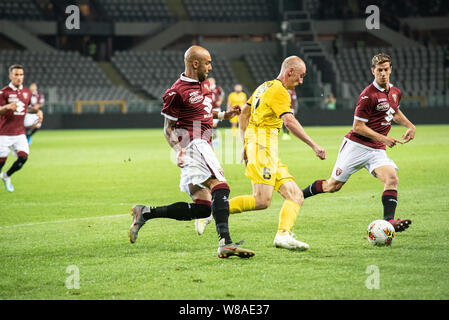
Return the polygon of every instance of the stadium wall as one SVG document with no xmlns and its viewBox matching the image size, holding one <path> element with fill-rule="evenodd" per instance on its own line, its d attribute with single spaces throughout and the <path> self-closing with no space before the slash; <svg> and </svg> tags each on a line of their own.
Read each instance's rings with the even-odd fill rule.
<svg viewBox="0 0 449 320">
<path fill-rule="evenodd" d="M 46 115 L 44 120 L 43 129 L 106 129 L 141 128 L 163 128 L 164 118 L 159 113 L 151 113 L 139 114 L 87 114 L 83 115 L 67 114 L 52 114 Z M 302 125 L 307 126 L 323 126 L 344 125 L 348 126 L 352 125 L 353 114 L 353 110 L 340 110 L 336 111 L 320 110 L 306 110 L 301 112 L 297 116 Z M 404 110 L 405 115 L 415 124 L 449 124 L 449 108 L 423 108 L 421 109 L 410 109 Z M 225 127 L 229 126 L 229 122 L 225 122 L 220 123 L 220 127 Z"/>
</svg>

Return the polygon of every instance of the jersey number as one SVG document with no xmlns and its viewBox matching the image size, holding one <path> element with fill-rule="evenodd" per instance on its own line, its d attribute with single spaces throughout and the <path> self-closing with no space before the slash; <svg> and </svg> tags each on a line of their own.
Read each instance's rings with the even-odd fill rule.
<svg viewBox="0 0 449 320">
<path fill-rule="evenodd" d="M 267 180 L 270 180 L 271 179 L 271 175 L 270 168 L 266 167 L 264 167 L 263 170 L 263 178 Z"/>
<path fill-rule="evenodd" d="M 205 97 L 203 101 L 204 106 L 205 104 L 204 110 L 209 114 L 210 114 L 213 107 L 212 104 L 212 99 L 208 98 L 210 97 Z"/>
<path fill-rule="evenodd" d="M 387 117 L 386 115 L 385 119 L 387 122 L 391 122 L 391 120 L 392 120 L 394 116 L 392 115 L 396 112 L 395 111 L 394 109 L 390 107 L 388 110 L 387 112 L 386 110 Z"/>
</svg>

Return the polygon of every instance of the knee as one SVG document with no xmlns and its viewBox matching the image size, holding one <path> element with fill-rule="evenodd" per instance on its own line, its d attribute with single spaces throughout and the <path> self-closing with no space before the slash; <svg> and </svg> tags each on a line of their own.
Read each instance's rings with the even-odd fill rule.
<svg viewBox="0 0 449 320">
<path fill-rule="evenodd" d="M 271 203 L 272 198 L 266 195 L 264 195 L 258 194 L 260 195 L 255 195 L 255 209 L 258 210 L 263 210 L 269 207 Z"/>
<path fill-rule="evenodd" d="M 300 205 L 300 206 L 303 204 L 304 200 L 304 196 L 300 188 L 295 184 L 294 183 L 293 187 L 288 189 L 287 192 L 284 197 L 286 199 L 284 200 L 289 200 L 294 202 Z"/>
<path fill-rule="evenodd" d="M 388 187 L 397 187 L 399 183 L 399 179 L 397 175 L 391 175 L 393 176 L 389 176 L 386 180 L 385 186 L 386 185 Z"/>
</svg>

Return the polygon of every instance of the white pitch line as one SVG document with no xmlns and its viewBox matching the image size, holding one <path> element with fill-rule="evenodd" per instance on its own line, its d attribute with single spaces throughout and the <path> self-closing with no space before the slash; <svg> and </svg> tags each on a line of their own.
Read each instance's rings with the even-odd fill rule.
<svg viewBox="0 0 449 320">
<path fill-rule="evenodd" d="M 74 221 L 82 221 L 96 219 L 101 219 L 116 218 L 120 217 L 131 216 L 128 214 L 121 214 L 117 215 L 106 216 L 94 217 L 74 218 L 62 220 L 58 220 L 42 222 L 29 223 L 23 224 L 0 226 L 0 229 L 8 229 L 12 228 L 21 227 L 32 226 L 49 224 L 60 223 L 64 223 Z"/>
</svg>

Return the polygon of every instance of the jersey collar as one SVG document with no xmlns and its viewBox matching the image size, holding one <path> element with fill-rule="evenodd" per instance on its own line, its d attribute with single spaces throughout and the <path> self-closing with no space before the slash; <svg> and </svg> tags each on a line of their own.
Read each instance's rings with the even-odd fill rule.
<svg viewBox="0 0 449 320">
<path fill-rule="evenodd" d="M 182 73 L 180 77 L 181 80 L 183 81 L 190 82 L 194 82 L 199 83 L 199 81 L 194 79 L 192 79 L 184 75 L 184 73 Z"/>
<path fill-rule="evenodd" d="M 19 85 L 21 86 L 18 88 L 13 85 L 11 81 L 9 84 L 9 86 L 10 88 L 15 91 L 20 90 L 22 90 L 23 89 L 23 85 Z"/>
<path fill-rule="evenodd" d="M 382 92 L 386 91 L 385 89 L 379 86 L 375 80 L 374 79 L 373 84 L 376 88 L 377 89 Z M 389 83 L 389 86 L 390 90 L 392 86 L 393 88 L 393 84 Z"/>
</svg>

